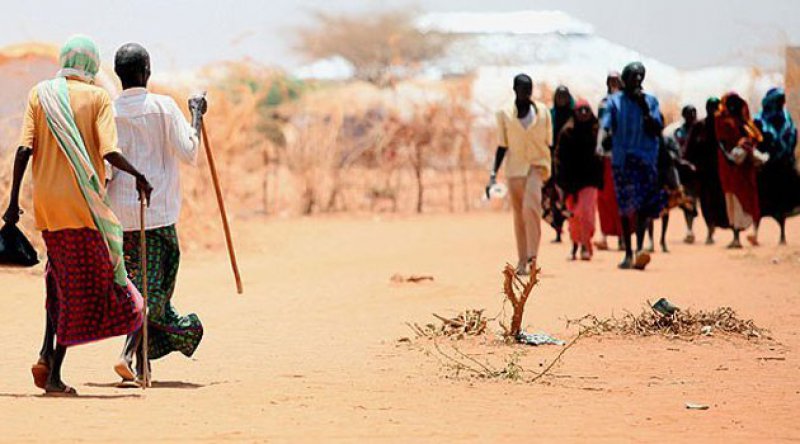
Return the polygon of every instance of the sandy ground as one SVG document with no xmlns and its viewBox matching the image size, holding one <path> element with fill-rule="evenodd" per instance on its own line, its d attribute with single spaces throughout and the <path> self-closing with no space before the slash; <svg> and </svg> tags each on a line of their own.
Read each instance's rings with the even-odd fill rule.
<svg viewBox="0 0 800 444">
<path fill-rule="evenodd" d="M 658 254 L 646 273 L 616 271 L 617 253 L 600 253 L 592 263 L 567 263 L 565 246 L 543 245 L 544 279 L 528 305 L 527 324 L 569 340 L 576 332 L 565 328 L 564 319 L 590 313 L 606 315 L 626 309 L 638 311 L 645 300 L 665 296 L 681 306 L 704 310 L 727 304 L 772 331 L 778 343 L 755 343 L 717 338 L 690 343 L 663 339 L 583 339 L 567 352 L 552 376 L 537 384 L 451 379 L 432 355 L 396 340 L 410 334 L 404 321 L 428 322 L 431 312 L 451 314 L 468 307 L 500 311 L 501 265 L 514 258 L 510 216 L 502 213 L 391 219 L 367 217 L 240 222 L 235 224 L 247 294 L 237 297 L 223 252 L 185 253 L 176 297 L 178 309 L 200 313 L 207 335 L 193 359 L 173 355 L 154 363 L 155 386 L 150 390 L 116 389 L 112 366 L 123 341 L 119 338 L 71 349 L 65 364 L 65 379 L 80 391 L 81 399 L 45 399 L 33 385 L 28 370 L 36 358 L 43 325 L 43 283 L 39 271 L 0 271 L 0 345 L 0 442 L 50 441 L 437 442 L 675 442 L 771 442 L 800 440 L 800 387 L 799 324 L 800 219 L 790 222 L 790 247 L 773 247 L 777 236 L 773 222 L 767 222 L 762 236 L 766 246 L 731 253 L 718 246 L 680 245 L 683 221 L 673 223 L 671 255 Z M 521 349 L 523 367 L 535 369 L 551 360 L 560 349 L 553 346 Z M 436 282 L 401 286 L 388 281 L 393 273 L 434 275 Z M 512 350 L 507 347 L 464 344 L 501 362 Z M 708 411 L 687 411 L 685 402 L 708 403 Z M 728 240 L 729 233 L 720 233 L 719 244 Z"/>
</svg>

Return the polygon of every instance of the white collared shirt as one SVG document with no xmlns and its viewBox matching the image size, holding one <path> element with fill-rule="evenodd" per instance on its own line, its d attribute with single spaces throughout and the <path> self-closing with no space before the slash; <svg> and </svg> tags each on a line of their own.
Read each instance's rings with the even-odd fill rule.
<svg viewBox="0 0 800 444">
<path fill-rule="evenodd" d="M 132 88 L 124 91 L 114 102 L 115 119 L 117 127 L 119 148 L 128 161 L 145 176 L 153 188 L 149 207 L 146 211 L 145 229 L 152 229 L 177 224 L 181 206 L 181 192 L 178 161 L 195 165 L 199 143 L 196 132 L 186 120 L 176 103 L 171 97 L 150 93 L 144 88 Z M 140 230 L 139 202 L 134 178 L 129 174 L 114 169 L 108 189 L 110 203 L 125 231 Z"/>
</svg>

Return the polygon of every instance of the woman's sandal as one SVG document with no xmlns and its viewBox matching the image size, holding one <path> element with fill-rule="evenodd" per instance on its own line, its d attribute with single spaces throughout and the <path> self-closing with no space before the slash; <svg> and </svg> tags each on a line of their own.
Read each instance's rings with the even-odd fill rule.
<svg viewBox="0 0 800 444">
<path fill-rule="evenodd" d="M 62 389 L 53 390 L 45 389 L 45 396 L 50 397 L 74 397 L 79 396 L 75 388 L 65 385 Z"/>
</svg>

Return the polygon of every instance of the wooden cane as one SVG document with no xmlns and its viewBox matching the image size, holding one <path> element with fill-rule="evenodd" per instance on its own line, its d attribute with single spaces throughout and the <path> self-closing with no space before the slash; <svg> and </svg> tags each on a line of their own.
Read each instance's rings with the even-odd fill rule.
<svg viewBox="0 0 800 444">
<path fill-rule="evenodd" d="M 243 294 L 243 287 L 238 267 L 229 225 L 215 163 L 208 137 L 205 122 L 204 122 L 201 129 L 203 141 L 208 162 L 219 208 L 223 226 L 228 252 L 235 280 L 238 294 Z"/>
<path fill-rule="evenodd" d="M 148 329 L 148 284 L 147 261 L 147 251 L 145 227 L 145 218 L 146 200 L 144 194 L 140 192 L 140 262 L 142 281 L 142 294 L 144 302 L 143 307 L 142 342 L 141 342 L 143 361 L 142 386 L 143 390 L 150 386 L 151 382 L 150 377 L 149 350 Z"/>
</svg>

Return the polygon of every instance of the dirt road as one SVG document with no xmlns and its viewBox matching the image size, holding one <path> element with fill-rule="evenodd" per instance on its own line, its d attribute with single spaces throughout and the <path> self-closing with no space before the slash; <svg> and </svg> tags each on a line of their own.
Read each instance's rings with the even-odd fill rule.
<svg viewBox="0 0 800 444">
<path fill-rule="evenodd" d="M 116 389 L 112 367 L 123 341 L 119 338 L 69 350 L 64 378 L 82 393 L 79 399 L 44 399 L 32 383 L 28 369 L 36 358 L 43 326 L 43 282 L 40 271 L 0 271 L 0 345 L 0 442 L 51 441 L 436 442 L 660 442 L 771 442 L 800 439 L 797 413 L 800 408 L 800 296 L 800 220 L 792 220 L 789 229 L 792 246 L 777 248 L 775 227 L 767 221 L 762 238 L 766 246 L 731 253 L 722 247 L 729 233 L 720 233 L 717 247 L 680 245 L 682 222 L 673 223 L 671 255 L 657 254 L 647 273 L 617 271 L 618 253 L 600 253 L 592 263 L 567 263 L 567 246 L 544 245 L 541 260 L 544 278 L 528 305 L 526 324 L 569 340 L 576 331 L 566 330 L 563 319 L 590 313 L 604 316 L 627 309 L 638 311 L 645 300 L 664 296 L 681 306 L 704 310 L 727 304 L 772 332 L 778 343 L 750 343 L 717 338 L 690 343 L 660 339 L 584 339 L 567 352 L 552 376 L 537 384 L 452 380 L 434 357 L 396 340 L 411 334 L 404 321 L 431 321 L 430 313 L 453 314 L 466 308 L 501 309 L 501 268 L 514 252 L 510 216 L 503 213 L 390 219 L 366 217 L 237 222 L 236 229 L 247 294 L 237 297 L 223 252 L 188 252 L 184 257 L 175 303 L 180 311 L 197 311 L 206 326 L 206 337 L 192 360 L 173 355 L 154 363 L 155 386 L 150 390 Z M 534 370 L 554 357 L 559 348 L 553 346 L 522 350 L 521 365 Z M 434 275 L 433 283 L 398 285 L 388 281 L 394 273 Z M 709 404 L 707 411 L 687 411 L 685 402 Z M 502 361 L 511 350 L 496 346 L 495 359 Z"/>
</svg>

